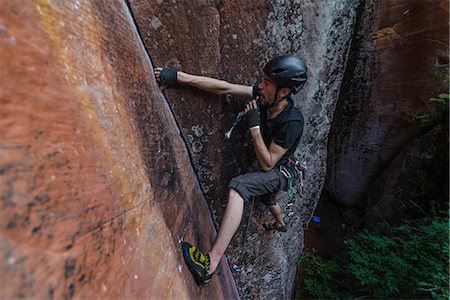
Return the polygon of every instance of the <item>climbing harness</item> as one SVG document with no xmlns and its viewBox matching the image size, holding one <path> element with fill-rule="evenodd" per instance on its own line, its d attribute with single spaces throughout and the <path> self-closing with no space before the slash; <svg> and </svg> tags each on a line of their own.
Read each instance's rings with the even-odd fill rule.
<svg viewBox="0 0 450 300">
<path fill-rule="evenodd" d="M 290 199 L 292 199 L 293 195 L 294 185 L 297 185 L 300 195 L 302 194 L 304 185 L 303 182 L 305 175 L 307 171 L 307 168 L 297 161 L 290 158 L 288 158 L 284 163 L 280 165 L 279 169 L 282 174 L 286 177 L 287 181 L 287 185 L 286 190 Z"/>
</svg>

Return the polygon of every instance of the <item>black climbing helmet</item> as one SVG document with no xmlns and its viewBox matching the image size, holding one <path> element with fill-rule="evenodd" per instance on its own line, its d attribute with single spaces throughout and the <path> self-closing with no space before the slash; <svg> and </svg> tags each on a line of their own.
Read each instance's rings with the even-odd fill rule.
<svg viewBox="0 0 450 300">
<path fill-rule="evenodd" d="M 277 88 L 281 88 L 286 87 L 291 88 L 292 93 L 295 94 L 303 87 L 307 79 L 307 68 L 303 61 L 296 57 L 291 55 L 285 55 L 283 56 L 279 56 L 272 59 L 264 66 L 263 71 L 271 80 L 275 82 Z"/>
</svg>

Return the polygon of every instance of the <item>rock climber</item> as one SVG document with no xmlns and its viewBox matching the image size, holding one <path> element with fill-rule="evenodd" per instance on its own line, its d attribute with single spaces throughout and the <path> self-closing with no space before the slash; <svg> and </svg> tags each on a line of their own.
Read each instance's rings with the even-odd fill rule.
<svg viewBox="0 0 450 300">
<path fill-rule="evenodd" d="M 229 94 L 242 98 L 253 99 L 246 103 L 245 111 L 255 153 L 261 170 L 237 176 L 231 180 L 228 186 L 228 201 L 223 219 L 220 225 L 218 234 L 209 252 L 202 252 L 194 246 L 186 242 L 182 243 L 183 256 L 188 267 L 198 283 L 205 284 L 209 282 L 233 236 L 237 230 L 243 215 L 244 203 L 248 202 L 251 197 L 269 195 L 263 203 L 268 206 L 276 221 L 262 225 L 267 230 L 277 230 L 281 232 L 288 231 L 282 216 L 281 209 L 274 196 L 278 191 L 292 187 L 292 182 L 301 175 L 298 163 L 294 157 L 294 153 L 301 137 L 304 123 L 302 113 L 294 104 L 291 95 L 300 92 L 307 79 L 307 68 L 303 61 L 293 55 L 283 55 L 271 59 L 263 68 L 263 75 L 261 83 L 256 86 L 248 86 L 230 83 L 225 81 L 203 76 L 194 75 L 168 68 L 155 68 L 153 73 L 163 88 L 179 85 L 189 85 L 210 92 L 218 94 Z"/>
</svg>

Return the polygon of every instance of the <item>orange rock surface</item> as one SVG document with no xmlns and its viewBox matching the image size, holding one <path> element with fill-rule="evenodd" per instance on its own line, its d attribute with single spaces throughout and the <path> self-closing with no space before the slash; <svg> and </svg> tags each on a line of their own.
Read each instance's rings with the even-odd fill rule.
<svg viewBox="0 0 450 300">
<path fill-rule="evenodd" d="M 214 226 L 173 117 L 153 78 L 151 62 L 139 38 L 125 1 L 104 2 L 78 1 L 24 1 L 2 0 L 0 14 L 0 191 L 0 283 L 0 298 L 122 298 L 135 299 L 238 298 L 234 282 L 225 259 L 221 262 L 220 277 L 216 276 L 207 288 L 198 288 L 182 259 L 179 242 L 184 239 L 199 243 L 204 248 L 208 248 L 215 235 Z"/>
</svg>

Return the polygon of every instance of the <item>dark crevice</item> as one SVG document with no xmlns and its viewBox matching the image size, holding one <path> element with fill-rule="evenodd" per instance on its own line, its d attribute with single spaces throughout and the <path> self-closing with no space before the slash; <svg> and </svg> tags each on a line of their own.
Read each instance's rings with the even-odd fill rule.
<svg viewBox="0 0 450 300">
<path fill-rule="evenodd" d="M 191 166 L 199 187 L 207 205 L 212 220 L 213 213 L 211 208 L 208 202 L 207 204 L 205 191 L 204 191 L 200 181 L 199 176 L 196 171 L 195 164 L 194 166 L 192 155 L 189 149 L 187 141 L 182 133 L 178 122 L 167 98 L 165 94 L 161 93 L 165 102 L 166 102 L 167 106 L 170 111 L 175 123 L 180 136 L 182 140 L 189 158 L 189 162 Z M 155 67 L 151 57 L 150 53 L 149 53 L 144 41 L 143 35 L 139 29 L 137 21 L 134 14 L 129 0 L 124 0 L 127 6 L 129 14 L 133 22 L 134 28 L 138 35 L 139 39 L 147 57 L 150 61 L 151 67 Z M 218 229 L 219 228 L 215 228 L 217 232 Z M 214 226 L 215 226 L 215 222 L 213 222 Z"/>
<path fill-rule="evenodd" d="M 355 19 L 348 57 L 341 86 L 339 91 L 328 137 L 327 153 L 327 170 L 325 180 L 324 189 L 325 189 L 331 172 L 330 167 L 333 163 L 334 155 L 330 155 L 332 152 L 331 146 L 337 135 L 341 136 L 344 134 L 341 127 L 346 128 L 350 128 L 354 120 L 354 116 L 358 113 L 347 107 L 349 99 L 355 100 L 349 96 L 349 91 L 351 91 L 355 70 L 357 66 L 359 53 L 364 38 L 360 35 L 364 34 L 362 30 L 367 21 L 363 18 L 367 2 L 372 0 L 361 0 L 356 8 Z M 345 126 L 338 127 L 338 124 L 344 122 Z"/>
</svg>

